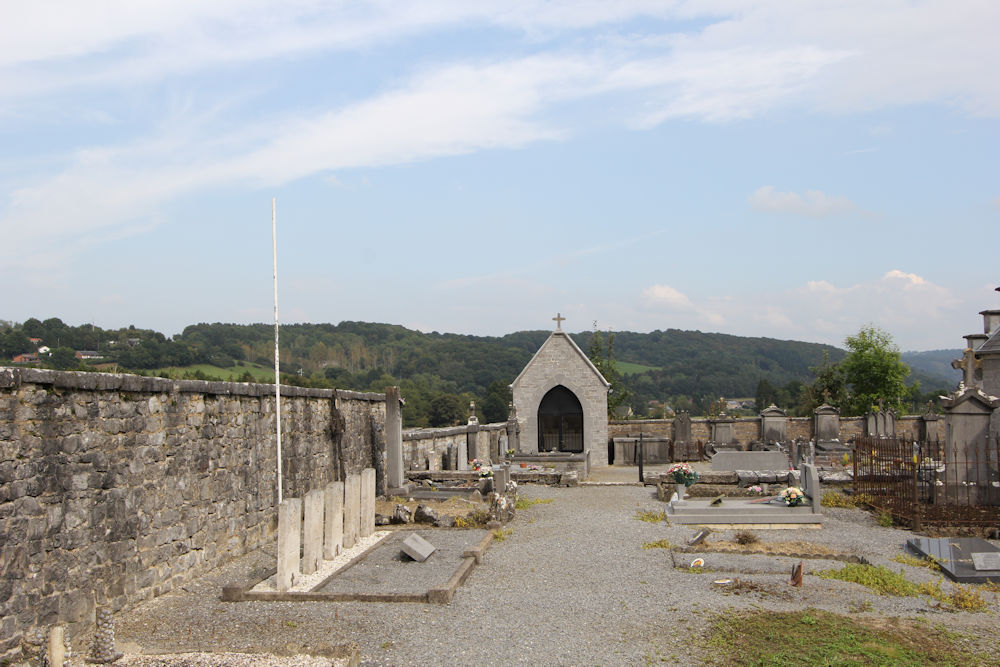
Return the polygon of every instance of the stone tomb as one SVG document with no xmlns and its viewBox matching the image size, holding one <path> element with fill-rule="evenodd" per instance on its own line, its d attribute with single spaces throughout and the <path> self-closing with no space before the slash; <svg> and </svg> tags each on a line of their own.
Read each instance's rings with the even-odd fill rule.
<svg viewBox="0 0 1000 667">
<path fill-rule="evenodd" d="M 919 556 L 934 559 L 943 571 L 951 580 L 961 583 L 1000 583 L 1000 549 L 989 542 L 980 538 L 914 538 L 907 540 L 906 549 Z"/>
</svg>

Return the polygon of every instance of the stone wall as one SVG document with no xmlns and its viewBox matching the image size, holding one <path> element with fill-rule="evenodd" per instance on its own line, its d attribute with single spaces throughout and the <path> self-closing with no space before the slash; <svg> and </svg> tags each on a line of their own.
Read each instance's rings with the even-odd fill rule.
<svg viewBox="0 0 1000 667">
<path fill-rule="evenodd" d="M 650 419 L 646 420 L 615 420 L 609 422 L 609 438 L 636 437 L 640 432 L 653 437 L 674 438 L 674 421 L 670 419 Z M 736 440 L 744 445 L 761 440 L 761 419 L 757 417 L 733 419 L 733 430 Z M 815 438 L 813 417 L 788 417 L 786 427 L 787 440 L 801 440 L 808 441 Z M 864 435 L 865 429 L 865 417 L 842 417 L 840 421 L 840 442 L 846 442 L 856 436 Z M 896 433 L 900 436 L 919 437 L 923 428 L 921 415 L 909 415 L 896 418 Z M 706 418 L 691 418 L 691 440 L 706 443 L 711 440 L 711 420 Z M 931 438 L 944 439 L 944 420 L 928 421 Z"/>
<path fill-rule="evenodd" d="M 275 399 L 273 385 L 173 380 L 137 376 L 0 368 L 0 536 L 0 659 L 13 656 L 25 631 L 65 622 L 73 635 L 92 624 L 95 604 L 119 610 L 161 594 L 271 540 L 276 529 Z M 385 470 L 384 395 L 282 386 L 283 493 L 296 497 L 367 466 Z"/>
<path fill-rule="evenodd" d="M 502 460 L 500 455 L 507 449 L 507 422 L 488 424 L 473 424 L 451 427 L 411 429 L 402 433 L 404 470 L 449 470 L 448 455 L 449 450 L 457 452 L 462 444 L 466 444 L 467 460 L 478 458 L 496 463 Z M 453 469 L 464 469 L 463 462 L 456 460 Z"/>
</svg>

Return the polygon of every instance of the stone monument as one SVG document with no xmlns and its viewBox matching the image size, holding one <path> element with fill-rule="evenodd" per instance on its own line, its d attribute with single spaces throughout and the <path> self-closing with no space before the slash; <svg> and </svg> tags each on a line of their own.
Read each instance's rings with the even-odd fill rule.
<svg viewBox="0 0 1000 667">
<path fill-rule="evenodd" d="M 519 452 L 523 454 L 535 454 L 547 452 L 569 454 L 584 454 L 589 451 L 593 465 L 608 466 L 608 440 L 607 401 L 610 384 L 568 334 L 561 329 L 562 315 L 556 315 L 557 327 L 511 384 L 514 411 L 519 421 Z"/>
</svg>

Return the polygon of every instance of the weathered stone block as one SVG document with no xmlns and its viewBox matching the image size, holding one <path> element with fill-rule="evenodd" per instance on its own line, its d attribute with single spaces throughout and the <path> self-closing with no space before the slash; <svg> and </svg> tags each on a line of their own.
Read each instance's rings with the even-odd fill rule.
<svg viewBox="0 0 1000 667">
<path fill-rule="evenodd" d="M 361 502 L 359 522 L 359 537 L 370 537 L 374 532 L 375 505 L 376 493 L 375 488 L 376 480 L 376 476 L 374 468 L 365 468 L 361 474 Z"/>
<path fill-rule="evenodd" d="M 348 474 L 344 483 L 345 492 L 344 501 L 344 518 L 343 547 L 352 548 L 356 543 L 360 533 L 361 493 L 361 479 L 359 474 Z"/>
<path fill-rule="evenodd" d="M 303 551 L 302 570 L 304 574 L 312 574 L 318 569 L 323 547 L 323 491 L 316 489 L 307 493 L 304 500 Z"/>
<path fill-rule="evenodd" d="M 331 482 L 326 487 L 324 491 L 325 510 L 324 517 L 324 559 L 333 560 L 341 551 L 343 544 L 343 518 L 344 496 L 344 482 Z"/>
<path fill-rule="evenodd" d="M 276 585 L 278 591 L 285 591 L 291 588 L 300 572 L 299 553 L 300 553 L 302 502 L 299 498 L 289 498 L 283 500 L 279 507 L 278 534 L 277 574 Z"/>
</svg>

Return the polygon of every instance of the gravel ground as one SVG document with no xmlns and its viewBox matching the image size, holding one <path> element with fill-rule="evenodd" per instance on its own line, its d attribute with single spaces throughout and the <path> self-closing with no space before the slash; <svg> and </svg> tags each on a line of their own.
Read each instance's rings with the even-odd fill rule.
<svg viewBox="0 0 1000 667">
<path fill-rule="evenodd" d="M 450 604 L 277 602 L 224 603 L 218 600 L 221 586 L 273 566 L 273 555 L 256 552 L 180 590 L 116 616 L 119 649 L 137 653 L 212 651 L 320 654 L 333 646 L 353 642 L 361 646 L 362 665 L 569 665 L 696 664 L 701 656 L 691 653 L 690 637 L 703 633 L 714 613 L 734 609 L 793 610 L 814 607 L 841 613 L 858 612 L 879 616 L 921 616 L 993 642 L 1000 599 L 986 592 L 991 611 L 977 614 L 942 612 L 925 599 L 878 596 L 855 584 L 809 576 L 814 570 L 844 566 L 838 561 L 807 560 L 804 587 L 792 588 L 787 583 L 794 559 L 779 556 L 674 553 L 666 549 L 641 549 L 643 543 L 666 539 L 681 545 L 696 532 L 691 528 L 636 520 L 637 510 L 664 510 L 651 487 L 621 486 L 562 488 L 522 485 L 521 496 L 554 500 L 518 513 L 504 542 L 495 543 Z M 898 570 L 904 566 L 890 560 L 912 534 L 902 530 L 879 527 L 863 510 L 825 509 L 822 530 L 754 531 L 764 541 L 798 540 L 822 544 Z M 711 583 L 722 576 L 753 584 L 746 594 L 731 595 Z M 676 568 L 700 556 L 706 560 L 706 573 L 696 575 Z M 925 568 L 905 567 L 907 575 L 914 582 L 936 577 Z M 731 537 L 734 531 L 719 531 L 708 539 Z"/>
</svg>

